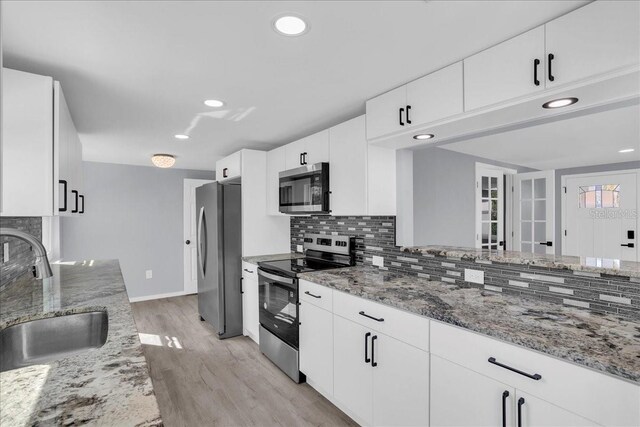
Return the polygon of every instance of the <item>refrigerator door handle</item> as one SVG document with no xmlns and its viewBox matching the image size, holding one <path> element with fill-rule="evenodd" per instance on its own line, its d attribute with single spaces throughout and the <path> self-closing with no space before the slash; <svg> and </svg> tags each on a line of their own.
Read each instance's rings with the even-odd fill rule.
<svg viewBox="0 0 640 427">
<path fill-rule="evenodd" d="M 207 250 L 207 231 L 205 213 L 204 207 L 201 207 L 198 223 L 197 236 L 198 241 L 197 244 L 198 258 L 199 264 L 203 278 L 206 274 Z"/>
</svg>

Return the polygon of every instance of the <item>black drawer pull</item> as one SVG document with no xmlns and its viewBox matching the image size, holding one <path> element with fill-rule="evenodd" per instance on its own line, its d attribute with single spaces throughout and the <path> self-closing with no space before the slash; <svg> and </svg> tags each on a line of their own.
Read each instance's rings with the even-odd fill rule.
<svg viewBox="0 0 640 427">
<path fill-rule="evenodd" d="M 550 81 L 554 81 L 555 79 L 555 78 L 552 73 L 552 62 L 554 58 L 554 55 L 552 54 L 548 54 L 548 80 Z"/>
<path fill-rule="evenodd" d="M 493 364 L 511 371 L 527 377 L 536 381 L 541 379 L 543 377 L 539 374 L 530 374 L 504 364 L 497 362 L 495 358 L 491 356 L 488 360 L 489 363 Z"/>
<path fill-rule="evenodd" d="M 399 122 L 400 126 L 404 126 L 403 119 L 404 108 L 400 108 L 399 111 Z"/>
<path fill-rule="evenodd" d="M 228 177 L 227 173 L 228 169 L 229 168 L 223 168 L 223 178 L 224 178 Z"/>
<path fill-rule="evenodd" d="M 322 296 L 315 295 L 309 292 L 310 291 L 305 291 L 304 293 L 314 298 L 320 299 L 321 297 Z"/>
<path fill-rule="evenodd" d="M 67 186 L 68 184 L 66 180 L 59 180 L 59 184 L 62 184 L 63 186 L 63 192 L 64 198 L 63 196 L 64 205 L 61 209 L 60 207 L 59 210 L 61 212 L 66 212 L 67 210 Z"/>
<path fill-rule="evenodd" d="M 359 314 L 363 316 L 379 322 L 383 322 L 385 320 L 382 318 L 378 318 L 368 315 L 363 311 L 360 311 Z"/>
<path fill-rule="evenodd" d="M 506 400 L 510 393 L 508 392 L 510 391 L 505 390 L 502 395 L 502 427 L 506 427 Z"/>
<path fill-rule="evenodd" d="M 365 363 L 370 363 L 371 361 L 368 354 L 368 339 L 371 335 L 370 331 L 365 334 Z"/>
<path fill-rule="evenodd" d="M 621 244 L 621 246 L 632 248 L 636 247 L 635 246 L 634 243 L 629 243 L 627 244 Z"/>
<path fill-rule="evenodd" d="M 254 272 L 245 268 L 244 271 L 249 273 L 251 274 L 255 273 Z"/>
<path fill-rule="evenodd" d="M 412 123 L 410 119 L 410 111 L 411 107 L 412 106 L 408 105 L 406 107 L 406 122 L 407 124 L 411 124 Z"/>
<path fill-rule="evenodd" d="M 534 84 L 535 86 L 539 86 L 540 84 L 540 82 L 538 78 L 538 67 L 540 63 L 540 60 L 536 58 L 535 60 L 534 58 Z"/>
<path fill-rule="evenodd" d="M 376 367 L 378 365 L 376 361 L 375 360 L 375 340 L 377 340 L 377 335 L 376 335 L 372 337 L 371 342 L 371 365 L 372 367 Z"/>
<path fill-rule="evenodd" d="M 518 427 L 522 427 L 522 406 L 524 405 L 525 401 L 526 400 L 522 397 L 521 396 L 518 400 L 517 404 L 518 408 L 517 421 L 517 425 Z"/>
</svg>

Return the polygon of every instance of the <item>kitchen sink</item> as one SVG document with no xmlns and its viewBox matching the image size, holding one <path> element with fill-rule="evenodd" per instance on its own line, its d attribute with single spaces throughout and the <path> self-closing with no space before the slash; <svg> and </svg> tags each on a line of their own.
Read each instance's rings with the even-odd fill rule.
<svg viewBox="0 0 640 427">
<path fill-rule="evenodd" d="M 0 372 L 36 364 L 44 363 L 67 356 L 103 346 L 107 339 L 108 331 L 108 315 L 106 311 L 95 311 L 83 313 L 66 315 L 30 321 L 11 326 L 0 331 Z"/>
</svg>

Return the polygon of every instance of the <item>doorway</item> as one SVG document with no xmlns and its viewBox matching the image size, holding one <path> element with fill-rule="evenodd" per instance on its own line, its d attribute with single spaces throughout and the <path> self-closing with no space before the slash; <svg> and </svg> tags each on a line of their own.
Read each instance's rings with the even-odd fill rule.
<svg viewBox="0 0 640 427">
<path fill-rule="evenodd" d="M 196 188 L 202 185 L 213 182 L 213 180 L 193 179 L 184 179 L 183 202 L 183 233 L 184 249 L 183 253 L 184 263 L 184 290 L 185 294 L 192 294 L 197 293 L 197 249 L 196 244 L 197 238 L 196 213 L 196 199 L 195 192 Z"/>
<path fill-rule="evenodd" d="M 562 254 L 592 258 L 600 258 L 625 261 L 638 261 L 637 235 L 638 229 L 638 210 L 640 170 L 634 170 L 563 176 L 562 181 L 563 188 L 562 207 L 563 229 L 563 241 Z"/>
<path fill-rule="evenodd" d="M 515 250 L 526 253 L 547 254 L 551 255 L 555 254 L 554 236 L 555 232 L 555 170 L 523 173 L 515 175 L 513 188 L 514 196 L 513 200 L 514 246 Z"/>
</svg>

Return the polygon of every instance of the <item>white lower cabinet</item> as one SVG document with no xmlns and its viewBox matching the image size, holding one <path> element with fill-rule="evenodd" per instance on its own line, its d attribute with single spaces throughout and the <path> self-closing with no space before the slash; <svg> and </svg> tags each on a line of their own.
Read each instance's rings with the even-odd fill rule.
<svg viewBox="0 0 640 427">
<path fill-rule="evenodd" d="M 257 266 L 243 261 L 242 266 L 242 289 L 243 293 L 242 297 L 243 307 L 243 334 L 249 337 L 257 343 L 259 342 L 259 313 L 258 290 L 258 283 Z"/>
<path fill-rule="evenodd" d="M 448 361 L 437 356 L 431 354 L 431 412 L 430 419 L 432 427 L 445 426 L 499 426 L 503 425 L 502 411 L 504 394 L 505 419 L 511 420 L 513 416 L 513 405 L 515 394 L 515 389 L 505 384 Z"/>
<path fill-rule="evenodd" d="M 366 425 L 395 426 L 428 426 L 429 396 L 429 354 L 424 351 L 334 314 L 334 398 L 341 404 L 360 422 Z"/>
<path fill-rule="evenodd" d="M 307 380 L 324 395 L 333 396 L 333 317 L 332 313 L 305 301 L 301 301 L 299 310 L 300 322 L 300 340 L 299 344 L 300 356 L 299 366 L 301 371 L 307 376 Z"/>
<path fill-rule="evenodd" d="M 518 390 L 516 393 L 515 405 L 516 403 L 516 420 L 514 426 L 523 427 L 585 427 L 598 426 L 598 424 L 543 400 L 527 394 Z"/>
</svg>

